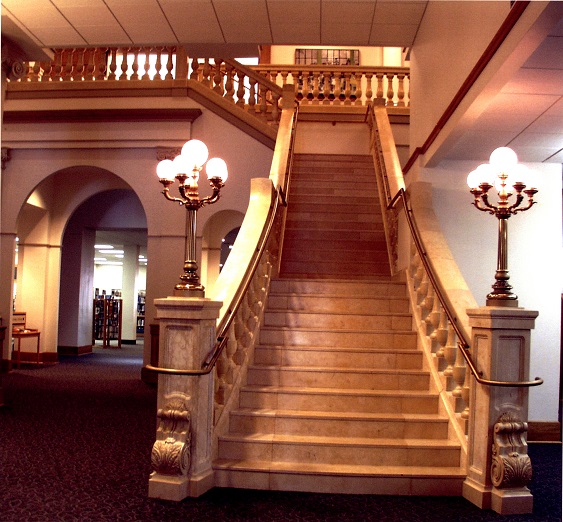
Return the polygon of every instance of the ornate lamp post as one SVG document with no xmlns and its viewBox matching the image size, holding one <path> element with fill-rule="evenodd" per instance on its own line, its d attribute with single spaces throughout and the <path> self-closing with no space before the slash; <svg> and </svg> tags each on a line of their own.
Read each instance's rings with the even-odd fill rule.
<svg viewBox="0 0 563 522">
<path fill-rule="evenodd" d="M 157 173 L 160 182 L 164 187 L 162 193 L 167 200 L 179 203 L 185 207 L 187 211 L 184 272 L 180 277 L 181 283 L 175 284 L 175 294 L 190 297 L 204 297 L 204 288 L 200 283 L 196 258 L 196 225 L 197 211 L 205 205 L 214 203 L 220 198 L 220 190 L 224 185 L 228 175 L 226 163 L 221 158 L 213 158 L 208 160 L 208 147 L 200 140 L 189 140 L 182 148 L 181 154 L 173 160 L 166 159 L 161 161 L 157 166 Z M 203 198 L 199 196 L 198 185 L 199 175 L 206 161 L 206 171 L 209 182 L 212 188 L 212 195 Z M 170 195 L 170 186 L 178 181 L 178 191 L 181 197 L 174 197 Z"/>
<path fill-rule="evenodd" d="M 529 170 L 523 165 L 518 163 L 517 157 L 513 150 L 507 147 L 501 147 L 493 151 L 488 164 L 482 164 L 468 175 L 467 182 L 474 197 L 473 205 L 479 210 L 490 213 L 498 218 L 498 242 L 497 269 L 495 275 L 495 282 L 492 286 L 493 291 L 487 295 L 486 306 L 501 306 L 514 307 L 518 306 L 517 296 L 511 292 L 512 287 L 509 283 L 508 258 L 508 241 L 507 220 L 511 215 L 530 209 L 534 203 L 533 198 L 537 191 L 533 186 Z M 494 187 L 498 194 L 498 201 L 496 205 L 489 203 L 489 191 Z M 528 199 L 526 206 L 520 207 L 526 195 Z M 515 192 L 515 201 L 510 200 Z"/>
</svg>

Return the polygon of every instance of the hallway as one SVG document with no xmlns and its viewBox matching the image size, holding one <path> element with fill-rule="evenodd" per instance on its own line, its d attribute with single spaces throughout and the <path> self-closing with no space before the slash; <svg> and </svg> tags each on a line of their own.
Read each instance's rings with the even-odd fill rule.
<svg viewBox="0 0 563 522">
<path fill-rule="evenodd" d="M 37 369 L 22 369 L 3 376 L 7 406 L 0 411 L 0 521 L 114 521 L 222 520 L 383 521 L 512 521 L 561 521 L 561 444 L 531 444 L 529 450 L 534 466 L 531 488 L 534 495 L 534 515 L 507 517 L 480 510 L 462 498 L 440 497 L 403 497 L 340 495 L 221 489 L 216 488 L 198 499 L 188 499 L 178 504 L 149 499 L 147 493 L 151 449 L 155 436 L 156 390 L 138 379 L 142 362 L 142 346 L 124 346 L 122 350 L 94 348 L 94 353 L 79 357 L 61 357 L 58 365 Z"/>
</svg>

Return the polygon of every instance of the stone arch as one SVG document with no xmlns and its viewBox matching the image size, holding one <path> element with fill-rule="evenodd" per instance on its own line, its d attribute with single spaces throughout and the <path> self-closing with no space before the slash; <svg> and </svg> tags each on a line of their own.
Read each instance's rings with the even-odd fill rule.
<svg viewBox="0 0 563 522">
<path fill-rule="evenodd" d="M 15 222 L 14 229 L 19 238 L 17 295 L 15 303 L 16 308 L 26 311 L 29 325 L 41 330 L 41 359 L 45 362 L 54 362 L 57 358 L 60 281 L 63 235 L 72 215 L 83 203 L 97 194 L 110 190 L 117 190 L 135 192 L 133 188 L 117 175 L 105 169 L 92 166 L 75 166 L 58 170 L 45 177 L 33 188 L 19 208 Z M 10 223 L 3 220 L 3 248 L 6 243 L 5 228 L 10 228 Z M 2 284 L 7 283 L 4 272 L 2 272 Z M 11 248 L 15 251 L 15 232 Z M 13 279 L 9 284 L 13 294 Z"/>
<path fill-rule="evenodd" d="M 201 275 L 206 287 L 206 295 L 212 295 L 214 292 L 214 285 L 220 271 L 220 260 L 222 239 L 234 228 L 240 227 L 244 218 L 244 214 L 238 211 L 232 210 L 223 210 L 214 214 L 208 219 L 203 227 L 201 265 Z"/>
</svg>

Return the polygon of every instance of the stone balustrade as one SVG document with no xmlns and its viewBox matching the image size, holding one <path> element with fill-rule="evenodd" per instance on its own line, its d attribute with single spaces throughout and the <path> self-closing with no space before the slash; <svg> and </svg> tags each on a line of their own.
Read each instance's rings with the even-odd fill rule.
<svg viewBox="0 0 563 522">
<path fill-rule="evenodd" d="M 257 71 L 273 82 L 283 86 L 289 83 L 295 85 L 295 95 L 301 104 L 314 105 L 322 105 L 367 106 L 375 100 L 384 100 L 386 107 L 408 107 L 410 103 L 409 91 L 410 69 L 402 67 L 384 67 L 326 66 L 259 65 L 252 68 Z"/>
<path fill-rule="evenodd" d="M 338 66 L 316 66 L 264 65 L 247 67 L 234 60 L 202 58 L 187 55 L 183 47 L 160 46 L 156 47 L 127 47 L 56 49 L 54 59 L 50 62 L 31 62 L 27 64 L 27 70 L 18 81 L 40 83 L 47 82 L 163 82 L 170 80 L 192 80 L 210 89 L 225 100 L 236 105 L 266 123 L 275 126 L 279 124 L 282 90 L 285 85 L 294 84 L 294 97 L 303 105 L 338 106 L 365 106 L 376 100 L 382 100 L 387 107 L 409 107 L 409 68 Z M 143 88 L 141 83 L 136 88 Z"/>
</svg>

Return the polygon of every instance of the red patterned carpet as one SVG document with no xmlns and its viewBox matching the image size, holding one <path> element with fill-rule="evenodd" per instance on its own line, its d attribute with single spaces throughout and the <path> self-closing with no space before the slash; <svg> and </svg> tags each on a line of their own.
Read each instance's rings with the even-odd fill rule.
<svg viewBox="0 0 563 522">
<path fill-rule="evenodd" d="M 418 521 L 561 521 L 561 444 L 531 444 L 529 450 L 535 468 L 531 486 L 534 497 L 534 515 L 504 517 L 487 510 L 480 510 L 462 498 L 436 497 L 402 497 L 316 494 L 241 490 L 215 489 L 200 498 L 173 503 L 148 499 L 147 494 L 151 450 L 155 434 L 156 390 L 140 381 L 141 347 L 125 347 L 121 350 L 96 349 L 95 353 L 77 358 L 62 358 L 60 364 L 47 368 L 18 370 L 2 377 L 7 406 L 0 409 L 0 522 L 63 521 L 171 521 L 184 520 L 213 521 Z"/>
</svg>

